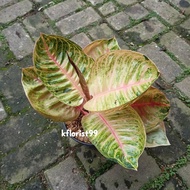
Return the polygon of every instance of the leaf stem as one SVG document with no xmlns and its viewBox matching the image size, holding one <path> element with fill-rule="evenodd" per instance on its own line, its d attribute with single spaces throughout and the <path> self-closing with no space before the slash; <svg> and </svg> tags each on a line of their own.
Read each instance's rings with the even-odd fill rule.
<svg viewBox="0 0 190 190">
<path fill-rule="evenodd" d="M 77 74 L 79 78 L 79 82 L 83 91 L 84 95 L 85 93 L 86 101 L 87 101 L 91 99 L 90 92 L 89 94 L 89 89 L 87 85 L 87 83 L 83 75 L 77 66 L 73 61 L 69 55 L 67 51 L 66 53 L 68 57 L 69 61 L 73 67 Z"/>
</svg>

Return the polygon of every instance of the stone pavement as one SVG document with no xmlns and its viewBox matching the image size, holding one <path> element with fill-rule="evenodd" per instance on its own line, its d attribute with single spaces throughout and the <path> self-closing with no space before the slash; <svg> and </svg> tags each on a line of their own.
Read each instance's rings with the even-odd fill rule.
<svg viewBox="0 0 190 190">
<path fill-rule="evenodd" d="M 186 190 L 190 188 L 190 86 L 190 0 L 71 0 L 0 0 L 0 132 L 0 190 L 72 190 L 76 189 L 87 190 L 91 189 L 102 190 L 122 190 L 127 189 L 136 190 L 140 189 L 145 190 L 155 189 L 170 190 Z M 168 137 L 172 146 L 148 149 L 144 152 L 139 161 L 139 168 L 138 172 L 127 170 L 100 155 L 95 148 L 83 146 L 70 139 L 61 137 L 62 124 L 53 122 L 42 117 L 31 108 L 25 96 L 20 82 L 21 68 L 32 65 L 32 57 L 33 45 L 40 32 L 63 35 L 73 40 L 83 47 L 93 40 L 101 38 L 109 38 L 115 36 L 122 48 L 134 50 L 142 52 L 153 60 L 161 72 L 161 76 L 155 84 L 165 93 L 171 102 L 171 110 L 165 122 Z"/>
</svg>

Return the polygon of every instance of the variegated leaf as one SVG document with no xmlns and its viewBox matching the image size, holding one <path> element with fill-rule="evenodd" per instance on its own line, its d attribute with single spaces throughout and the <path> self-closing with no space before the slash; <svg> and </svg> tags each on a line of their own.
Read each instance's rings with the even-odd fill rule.
<svg viewBox="0 0 190 190">
<path fill-rule="evenodd" d="M 137 111 L 141 118 L 144 123 L 145 129 L 146 129 L 146 133 L 148 133 L 155 130 L 158 126 L 158 125 L 167 115 L 169 111 L 170 105 L 168 100 L 164 94 L 160 90 L 153 87 L 150 87 L 138 100 L 134 102 L 131 106 Z"/>
<path fill-rule="evenodd" d="M 168 138 L 167 138 L 165 129 L 164 122 L 162 122 L 157 125 L 157 129 L 147 134 L 146 147 L 152 148 L 150 147 L 166 146 L 170 145 Z"/>
<path fill-rule="evenodd" d="M 89 72 L 87 68 L 88 66 L 89 70 L 94 61 L 86 55 L 78 45 L 71 41 L 65 38 L 58 36 L 41 34 L 40 38 L 36 42 L 33 55 L 33 59 L 35 68 L 38 75 L 44 84 L 48 89 L 52 93 L 62 102 L 68 105 L 73 106 L 78 106 L 84 101 L 85 95 L 81 87 L 79 82 L 79 78 L 75 70 L 69 60 L 67 55 L 69 55 L 71 59 L 77 66 L 83 75 L 86 81 L 88 80 Z"/>
<path fill-rule="evenodd" d="M 99 57 L 95 65 L 93 65 L 88 84 L 90 92 L 93 98 L 84 105 L 84 108 L 90 111 L 101 111 L 111 109 L 126 104 L 130 103 L 136 98 L 146 91 L 151 85 L 158 77 L 159 73 L 154 63 L 145 56 L 137 52 L 126 50 L 115 50 L 103 55 L 103 56 Z"/>
<path fill-rule="evenodd" d="M 48 89 L 44 86 L 42 82 L 37 75 L 33 67 L 28 67 L 30 68 L 24 68 L 22 71 L 22 84 L 26 95 L 33 108 L 40 113 L 45 116 L 55 121 L 59 121 L 63 122 L 67 121 L 71 121 L 75 119 L 79 116 L 80 112 L 80 110 L 76 108 L 78 107 L 73 107 L 66 105 L 58 100 L 53 94 L 48 91 Z"/>
<path fill-rule="evenodd" d="M 113 50 L 119 50 L 120 48 L 116 39 L 114 38 L 110 38 L 112 39 L 102 39 L 94 41 L 90 44 L 86 46 L 83 50 L 87 55 L 91 57 L 95 60 L 102 55 L 109 52 Z"/>
<path fill-rule="evenodd" d="M 137 170 L 138 164 L 138 159 L 142 153 L 144 149 L 146 141 L 146 136 L 144 127 L 141 119 L 134 109 L 129 106 L 123 109 L 118 110 L 116 109 L 103 112 L 92 112 L 84 116 L 82 120 L 82 125 L 85 131 L 98 131 L 97 135 L 88 136 L 90 140 L 96 147 L 100 152 L 104 156 L 117 162 L 125 168 Z"/>
</svg>

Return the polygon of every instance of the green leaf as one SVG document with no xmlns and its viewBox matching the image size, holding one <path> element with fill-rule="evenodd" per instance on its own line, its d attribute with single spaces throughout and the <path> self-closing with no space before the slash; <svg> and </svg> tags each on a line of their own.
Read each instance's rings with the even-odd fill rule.
<svg viewBox="0 0 190 190">
<path fill-rule="evenodd" d="M 120 50 L 120 48 L 116 39 L 114 38 L 110 38 L 112 39 L 102 39 L 94 41 L 90 44 L 86 46 L 83 50 L 87 55 L 91 57 L 95 60 L 102 55 L 109 52 L 113 50 Z"/>
<path fill-rule="evenodd" d="M 90 131 L 94 131 L 94 135 L 97 129 L 97 135 L 88 136 L 90 140 L 96 147 L 100 152 L 104 156 L 117 162 L 125 168 L 132 169 L 136 170 L 138 166 L 138 159 L 142 153 L 144 149 L 146 141 L 146 136 L 144 127 L 141 119 L 134 109 L 130 107 L 128 107 L 121 109 L 116 109 L 103 112 L 92 112 L 84 116 L 82 120 L 82 126 L 86 132 Z"/>
<path fill-rule="evenodd" d="M 75 119 L 79 116 L 80 112 L 80 111 L 77 107 L 73 107 L 66 105 L 58 100 L 53 94 L 49 92 L 47 88 L 44 86 L 42 82 L 37 75 L 33 67 L 28 67 L 30 68 L 26 68 L 22 69 L 22 84 L 26 95 L 30 103 L 34 109 L 43 115 L 55 121 L 65 122 L 67 121 L 71 121 Z"/>
<path fill-rule="evenodd" d="M 165 129 L 164 122 L 162 122 L 157 125 L 157 129 L 147 134 L 146 147 L 152 148 L 150 147 L 166 146 L 170 145 L 169 141 L 166 135 L 166 131 Z"/>
<path fill-rule="evenodd" d="M 53 93 L 59 100 L 64 103 L 71 106 L 78 106 L 85 100 L 85 95 L 81 87 L 79 82 L 79 78 L 75 70 L 72 65 L 69 61 L 67 54 L 69 55 L 71 59 L 77 66 L 83 75 L 87 82 L 89 75 L 89 69 L 93 63 L 93 59 L 88 57 L 77 44 L 65 38 L 58 36 L 41 34 L 40 38 L 37 41 L 35 45 L 33 56 L 34 65 L 37 73 L 41 80 L 51 93 Z"/>
<path fill-rule="evenodd" d="M 140 98 L 131 105 L 137 112 L 140 116 L 143 122 L 147 133 L 148 133 L 155 130 L 158 126 L 158 125 L 167 115 L 169 111 L 170 106 L 169 101 L 164 94 L 160 90 L 153 87 L 150 87 Z"/>
<path fill-rule="evenodd" d="M 93 65 L 88 84 L 90 92 L 93 98 L 84 105 L 84 108 L 90 111 L 102 111 L 118 107 L 122 105 L 131 103 L 136 98 L 146 91 L 157 78 L 158 78 L 159 74 L 157 68 L 152 61 L 151 61 L 145 56 L 137 52 L 126 50 L 115 50 L 103 55 L 103 56 L 99 57 L 95 65 Z"/>
</svg>

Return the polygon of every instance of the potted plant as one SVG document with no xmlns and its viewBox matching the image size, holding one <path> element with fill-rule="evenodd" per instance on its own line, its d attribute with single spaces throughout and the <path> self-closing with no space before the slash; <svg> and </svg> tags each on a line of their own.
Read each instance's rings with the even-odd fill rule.
<svg viewBox="0 0 190 190">
<path fill-rule="evenodd" d="M 71 129 L 76 124 L 79 129 L 87 134 L 87 138 L 99 151 L 104 156 L 115 161 L 126 168 L 137 170 L 138 166 L 138 159 L 146 147 L 152 147 L 164 145 L 169 145 L 164 126 L 163 119 L 166 117 L 170 107 L 169 102 L 163 93 L 157 89 L 151 86 L 159 76 L 159 71 L 153 62 L 143 54 L 128 50 L 121 50 L 115 38 L 98 40 L 91 43 L 83 49 L 79 46 L 70 40 L 60 36 L 41 34 L 35 45 L 33 55 L 33 66 L 22 70 L 22 84 L 27 97 L 33 108 L 43 115 L 55 121 L 66 122 Z M 90 130 L 92 135 L 88 135 Z"/>
</svg>

